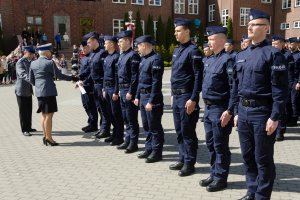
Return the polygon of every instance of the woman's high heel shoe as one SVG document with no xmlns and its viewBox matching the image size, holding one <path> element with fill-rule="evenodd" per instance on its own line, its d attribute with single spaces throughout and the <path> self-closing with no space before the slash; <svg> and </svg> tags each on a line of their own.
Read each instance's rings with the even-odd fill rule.
<svg viewBox="0 0 300 200">
<path fill-rule="evenodd" d="M 43 137 L 43 144 L 47 146 L 46 139 L 47 138 Z"/>
<path fill-rule="evenodd" d="M 53 142 L 47 139 L 45 139 L 46 143 L 46 147 L 49 143 L 51 147 L 52 146 L 57 146 L 60 144 L 54 141 Z"/>
</svg>

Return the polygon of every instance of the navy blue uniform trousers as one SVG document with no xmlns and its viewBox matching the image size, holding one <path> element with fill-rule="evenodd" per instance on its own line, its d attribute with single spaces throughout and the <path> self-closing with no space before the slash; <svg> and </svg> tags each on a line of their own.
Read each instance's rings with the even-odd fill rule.
<svg viewBox="0 0 300 200">
<path fill-rule="evenodd" d="M 246 177 L 246 183 L 248 188 L 247 195 L 251 196 L 255 196 L 256 200 L 265 200 L 270 199 L 274 181 L 276 174 L 275 170 L 275 166 L 273 158 L 274 150 L 274 146 L 276 133 L 274 132 L 271 136 L 267 135 L 266 128 L 266 123 L 271 114 L 271 106 L 247 107 L 243 106 L 240 102 L 238 109 L 238 130 L 242 155 L 244 160 L 244 164 Z"/>
<path fill-rule="evenodd" d="M 173 114 L 174 124 L 177 135 L 177 139 L 179 146 L 179 161 L 186 164 L 190 165 L 194 165 L 196 162 L 197 153 L 198 145 L 198 139 L 195 130 L 199 115 L 199 106 L 197 105 L 195 110 L 189 115 L 186 112 L 185 103 L 191 98 L 191 93 L 184 94 L 178 95 L 173 95 Z"/>
<path fill-rule="evenodd" d="M 125 139 L 125 143 L 129 144 L 130 143 L 137 144 L 138 142 L 139 133 L 138 114 L 138 107 L 134 105 L 133 100 L 129 100 L 129 102 L 126 98 L 126 94 L 128 93 L 128 89 L 120 89 L 120 100 L 122 110 L 122 114 L 124 122 L 126 126 L 126 132 Z"/>
<path fill-rule="evenodd" d="M 113 125 L 113 129 L 112 136 L 114 139 L 123 139 L 124 135 L 124 123 L 122 115 L 121 105 L 120 102 L 120 98 L 117 99 L 119 100 L 114 101 L 113 102 L 112 97 L 114 93 L 114 87 L 106 87 L 105 90 L 105 101 L 107 109 L 108 109 L 109 117 L 110 118 Z"/>
<path fill-rule="evenodd" d="M 82 104 L 88 116 L 88 125 L 97 128 L 98 126 L 97 124 L 98 120 L 98 114 L 95 102 L 95 98 L 93 93 L 91 93 L 86 87 L 86 91 L 87 93 L 81 95 Z"/>
<path fill-rule="evenodd" d="M 150 93 L 148 94 L 141 94 L 140 101 L 140 107 L 141 115 L 143 126 L 146 136 L 145 147 L 145 151 L 151 152 L 154 151 L 160 154 L 162 153 L 162 151 L 164 140 L 164 131 L 161 123 L 163 112 L 163 103 L 153 105 L 151 111 L 146 111 L 145 108 L 150 98 Z"/>
<path fill-rule="evenodd" d="M 231 153 L 229 147 L 229 136 L 232 130 L 233 121 L 232 120 L 222 129 L 221 124 L 220 118 L 223 112 L 227 110 L 227 106 L 217 105 L 206 105 L 204 115 L 204 126 L 206 135 L 206 144 L 209 152 L 210 158 L 211 171 L 211 175 L 214 179 L 218 181 L 227 182 L 229 172 L 229 168 L 231 161 Z"/>
<path fill-rule="evenodd" d="M 95 101 L 98 111 L 101 116 L 100 127 L 100 129 L 104 130 L 106 132 L 110 132 L 111 118 L 110 120 L 108 111 L 109 112 L 105 104 L 105 102 L 103 96 L 103 91 L 102 93 L 103 85 L 101 84 L 94 84 L 94 91 Z"/>
</svg>

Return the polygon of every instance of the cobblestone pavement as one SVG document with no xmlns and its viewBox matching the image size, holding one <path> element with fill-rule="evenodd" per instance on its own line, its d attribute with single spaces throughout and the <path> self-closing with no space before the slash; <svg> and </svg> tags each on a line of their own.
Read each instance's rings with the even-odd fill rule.
<svg viewBox="0 0 300 200">
<path fill-rule="evenodd" d="M 17 104 L 14 92 L 14 86 L 0 86 L 0 200 L 21 199 L 35 200 L 51 199 L 55 200 L 66 199 L 77 199 L 86 200 L 99 199 L 103 200 L 116 199 L 141 200 L 152 199 L 196 199 L 212 200 L 225 199 L 238 199 L 246 193 L 239 143 L 237 134 L 234 129 L 231 135 L 230 144 L 232 155 L 232 161 L 229 178 L 228 189 L 214 193 L 209 193 L 198 184 L 199 180 L 207 177 L 209 172 L 208 153 L 204 141 L 203 123 L 199 121 L 197 127 L 199 142 L 198 155 L 195 174 L 188 177 L 179 177 L 176 171 L 169 171 L 168 166 L 177 159 L 177 144 L 172 115 L 170 108 L 170 71 L 165 71 L 163 88 L 166 104 L 163 119 L 163 124 L 165 131 L 165 143 L 162 162 L 150 164 L 146 164 L 143 160 L 137 159 L 137 153 L 127 155 L 122 151 L 108 145 L 101 140 L 94 140 L 91 134 L 85 134 L 81 131 L 81 127 L 85 126 L 87 117 L 81 105 L 79 90 L 74 89 L 74 84 L 62 81 L 56 81 L 59 95 L 57 98 L 59 110 L 54 116 L 53 132 L 55 140 L 62 144 L 57 147 L 47 147 L 42 144 L 42 134 L 40 124 L 40 115 L 35 113 L 37 106 L 36 97 L 33 98 L 33 127 L 39 130 L 31 137 L 24 137 L 20 131 Z M 286 140 L 275 145 L 275 159 L 277 170 L 277 176 L 273 192 L 272 199 L 300 199 L 300 132 L 298 128 L 289 128 L 286 136 Z M 139 149 L 143 149 L 144 136 L 141 132 L 139 144 Z"/>
</svg>

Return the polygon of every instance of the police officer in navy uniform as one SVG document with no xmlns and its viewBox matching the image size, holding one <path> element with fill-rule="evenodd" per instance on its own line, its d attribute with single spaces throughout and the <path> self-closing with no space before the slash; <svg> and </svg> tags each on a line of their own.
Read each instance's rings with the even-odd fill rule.
<svg viewBox="0 0 300 200">
<path fill-rule="evenodd" d="M 175 129 L 177 134 L 177 138 L 179 146 L 179 160 L 175 163 L 169 166 L 169 170 L 180 170 L 178 174 L 180 176 L 187 176 L 192 174 L 195 170 L 194 166 L 196 161 L 198 144 L 198 139 L 195 130 L 199 115 L 199 94 L 201 90 L 202 77 L 203 69 L 202 56 L 198 48 L 194 45 L 192 43 L 190 39 L 190 29 L 191 21 L 183 18 L 177 18 L 175 21 L 175 38 L 181 44 L 174 49 L 172 60 L 172 67 L 171 84 L 173 103 L 172 107 L 173 109 L 173 114 Z"/>
<path fill-rule="evenodd" d="M 203 64 L 204 63 L 211 57 L 212 57 L 213 53 L 213 51 L 212 51 L 207 43 L 206 42 L 203 46 L 204 56 L 202 60 Z"/>
<path fill-rule="evenodd" d="M 289 91 L 287 100 L 286 105 L 286 112 L 280 117 L 282 117 L 279 122 L 278 128 L 276 130 L 276 141 L 283 141 L 284 139 L 284 134 L 286 130 L 286 124 L 289 123 L 293 116 L 293 112 L 291 98 L 291 91 L 293 86 L 294 80 L 294 65 L 295 65 L 293 56 L 292 55 L 289 50 L 285 48 L 285 38 L 281 35 L 273 35 L 272 38 L 272 46 L 280 50 L 281 52 L 284 56 L 286 60 L 286 64 L 288 73 L 288 85 Z"/>
<path fill-rule="evenodd" d="M 29 72 L 31 61 L 33 60 L 35 52 L 34 46 L 24 46 L 24 55 L 21 59 L 20 58 L 16 64 L 16 76 L 17 80 L 15 86 L 15 92 L 17 99 L 19 110 L 19 114 L 21 129 L 24 136 L 31 136 L 31 132 L 33 132 L 37 130 L 31 128 L 32 123 L 32 101 L 33 89 L 31 83 L 30 85 L 29 76 Z"/>
<path fill-rule="evenodd" d="M 294 69 L 294 81 L 291 92 L 291 98 L 293 113 L 293 115 L 289 123 L 288 122 L 288 126 L 297 126 L 297 121 L 300 114 L 300 52 L 298 48 L 298 41 L 297 37 L 293 37 L 288 39 L 289 43 L 289 49 L 294 59 L 295 64 Z"/>
<path fill-rule="evenodd" d="M 230 56 L 234 61 L 235 59 L 235 57 L 237 53 L 233 48 L 234 48 L 233 41 L 232 39 L 228 38 L 224 46 L 225 50 Z"/>
<path fill-rule="evenodd" d="M 163 61 L 158 54 L 154 52 L 153 47 L 154 42 L 152 37 L 148 35 L 138 37 L 135 41 L 139 52 L 142 57 L 139 69 L 139 82 L 135 102 L 134 102 L 137 107 L 140 104 L 141 115 L 143 126 L 146 136 L 145 147 L 145 151 L 139 154 L 137 158 L 146 158 L 146 163 L 151 163 L 159 161 L 162 159 L 162 152 L 164 140 L 164 131 L 161 122 L 163 111 L 162 77 L 163 77 L 164 68 Z"/>
<path fill-rule="evenodd" d="M 104 66 L 103 64 L 104 70 L 104 99 L 106 104 L 109 111 L 110 117 L 112 121 L 113 128 L 112 135 L 104 140 L 106 142 L 111 142 L 110 144 L 113 146 L 122 144 L 124 141 L 124 122 L 122 116 L 122 111 L 121 109 L 119 93 L 117 85 L 117 63 L 119 58 L 119 54 L 117 51 L 117 37 L 106 35 L 108 36 L 104 36 L 104 45 L 105 49 L 108 53 L 104 61 Z"/>
<path fill-rule="evenodd" d="M 238 131 L 242 155 L 244 160 L 244 164 L 246 176 L 247 194 L 242 199 L 252 199 L 261 200 L 270 199 L 276 174 L 273 156 L 276 131 L 281 114 L 284 113 L 286 97 L 288 93 L 288 83 L 287 68 L 285 64 L 285 59 L 279 50 L 267 44 L 266 40 L 266 36 L 270 27 L 270 16 L 266 13 L 262 11 L 251 9 L 249 14 L 248 35 L 252 40 L 252 45 L 242 52 L 237 54 L 234 75 L 233 94 L 231 98 L 234 105 L 238 105 L 237 109 L 237 114 L 234 119 L 238 127 Z"/>
<path fill-rule="evenodd" d="M 89 62 L 91 54 L 91 51 L 87 45 L 87 41 L 83 40 L 81 43 L 81 47 L 84 54 L 84 56 L 80 61 L 80 73 L 79 78 L 82 82 L 84 88 L 86 92 L 85 94 L 81 94 L 82 103 L 85 110 L 88 116 L 88 124 L 87 126 L 82 128 L 83 131 L 87 133 L 89 132 L 93 132 L 98 130 L 98 124 L 97 126 L 98 120 L 98 114 L 94 96 L 94 88 L 93 81 L 87 77 L 91 76 L 90 75 L 90 64 Z"/>
<path fill-rule="evenodd" d="M 107 52 L 103 49 L 101 49 L 99 42 L 99 36 L 98 34 L 94 32 L 90 32 L 84 36 L 84 39 L 87 40 L 87 43 L 89 47 L 92 51 L 92 53 L 89 60 L 90 68 L 91 72 L 90 73 L 89 79 L 91 79 L 94 83 L 94 95 L 98 112 L 99 112 L 101 117 L 100 126 L 100 130 L 95 134 L 96 138 L 100 139 L 101 138 L 105 138 L 110 136 L 110 130 L 111 120 L 109 116 L 108 110 L 105 104 L 103 94 L 103 79 L 104 75 L 103 64 L 104 60 L 107 55 Z"/>
<path fill-rule="evenodd" d="M 200 181 L 200 185 L 206 188 L 208 192 L 213 192 L 221 190 L 227 187 L 227 181 L 231 159 L 231 153 L 229 147 L 229 136 L 231 132 L 233 124 L 233 119 L 232 117 L 234 108 L 232 104 L 229 104 L 230 94 L 230 85 L 231 77 L 234 61 L 224 48 L 226 41 L 227 28 L 218 26 L 211 26 L 206 29 L 208 37 L 208 42 L 210 47 L 214 53 L 209 64 L 204 69 L 204 75 L 202 89 L 202 97 L 205 103 L 204 122 L 204 126 L 206 134 L 206 143 L 210 156 L 210 162 L 211 166 L 210 175 L 207 179 Z"/>
<path fill-rule="evenodd" d="M 247 48 L 251 45 L 252 41 L 248 36 L 249 35 L 243 35 L 241 41 L 241 49 L 243 50 Z"/>
<path fill-rule="evenodd" d="M 126 131 L 125 140 L 123 144 L 117 147 L 119 149 L 126 149 L 124 153 L 132 153 L 138 150 L 139 125 L 138 122 L 138 107 L 134 105 L 133 101 L 134 101 L 137 89 L 138 81 L 138 73 L 140 61 L 141 59 L 137 52 L 134 51 L 131 46 L 132 39 L 132 31 L 128 30 L 126 31 L 122 31 L 117 34 L 119 48 L 121 52 L 118 63 L 118 82 L 123 119 L 126 126 Z"/>
</svg>

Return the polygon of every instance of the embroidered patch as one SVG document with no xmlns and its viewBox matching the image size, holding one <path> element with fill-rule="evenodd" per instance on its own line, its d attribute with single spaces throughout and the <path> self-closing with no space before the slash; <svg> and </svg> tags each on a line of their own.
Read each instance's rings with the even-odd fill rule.
<svg viewBox="0 0 300 200">
<path fill-rule="evenodd" d="M 161 66 L 153 66 L 152 68 L 155 70 L 160 70 L 161 68 Z"/>
<path fill-rule="evenodd" d="M 286 66 L 285 65 L 281 65 L 279 66 L 272 66 L 272 70 L 277 71 L 286 71 Z"/>
<path fill-rule="evenodd" d="M 132 63 L 141 63 L 137 60 L 132 60 Z"/>
<path fill-rule="evenodd" d="M 236 63 L 242 63 L 246 61 L 244 60 L 240 60 L 236 61 Z"/>
</svg>

